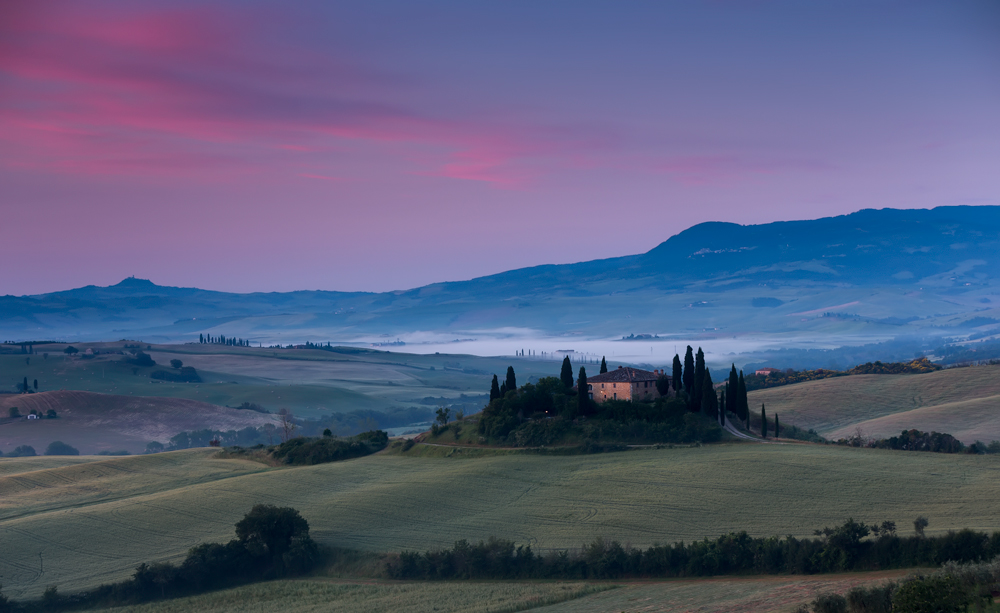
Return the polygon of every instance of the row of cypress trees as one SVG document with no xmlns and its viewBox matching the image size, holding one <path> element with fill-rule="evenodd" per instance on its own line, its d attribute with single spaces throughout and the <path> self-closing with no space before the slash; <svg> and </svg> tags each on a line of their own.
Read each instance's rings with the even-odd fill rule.
<svg viewBox="0 0 1000 613">
<path fill-rule="evenodd" d="M 674 356 L 672 367 L 672 388 L 678 395 L 682 390 L 687 398 L 689 409 L 693 412 L 701 412 L 716 419 L 721 425 L 725 423 L 725 412 L 733 413 L 749 430 L 750 412 L 743 370 L 738 371 L 733 363 L 727 382 L 718 396 L 710 371 L 706 364 L 703 350 L 699 347 L 696 353 L 689 344 L 682 364 L 679 354 Z M 503 384 L 494 374 L 490 392 L 490 401 L 504 397 L 508 391 L 517 389 L 516 378 L 513 367 L 509 366 Z M 571 360 L 566 355 L 561 366 L 560 379 L 567 388 L 572 388 L 574 383 Z M 585 368 L 581 365 L 578 376 L 578 390 L 587 390 L 587 377 Z M 768 429 L 765 407 L 761 406 L 761 435 L 766 438 Z M 577 394 L 582 410 L 589 401 L 589 395 L 585 392 Z M 602 357 L 600 374 L 608 372 L 606 359 Z M 775 419 L 775 436 L 780 432 L 777 415 Z"/>
</svg>

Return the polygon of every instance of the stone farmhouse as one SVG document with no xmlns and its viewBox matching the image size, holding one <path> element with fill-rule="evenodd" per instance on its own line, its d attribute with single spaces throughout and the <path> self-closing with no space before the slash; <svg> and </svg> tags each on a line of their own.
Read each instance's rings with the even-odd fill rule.
<svg viewBox="0 0 1000 613">
<path fill-rule="evenodd" d="M 662 370 L 649 371 L 628 367 L 619 366 L 617 369 L 588 378 L 588 392 L 591 399 L 598 403 L 608 400 L 645 401 L 654 400 L 660 396 L 655 384 L 657 379 L 664 374 Z"/>
</svg>

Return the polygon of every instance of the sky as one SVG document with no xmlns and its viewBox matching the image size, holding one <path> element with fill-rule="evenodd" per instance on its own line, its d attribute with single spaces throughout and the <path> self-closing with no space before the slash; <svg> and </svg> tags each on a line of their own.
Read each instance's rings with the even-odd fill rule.
<svg viewBox="0 0 1000 613">
<path fill-rule="evenodd" d="M 827 0 L 579 1 L 378 1 L 142 0 L 104 1 L 4 0 L 0 13 L 0 294 L 34 294 L 91 284 L 110 285 L 132 275 L 164 284 L 242 292 L 310 289 L 384 291 L 463 279 L 539 264 L 572 262 L 644 252 L 691 225 L 712 220 L 747 224 L 838 215 L 866 208 L 1000 204 L 1000 4 L 994 0 Z"/>
</svg>

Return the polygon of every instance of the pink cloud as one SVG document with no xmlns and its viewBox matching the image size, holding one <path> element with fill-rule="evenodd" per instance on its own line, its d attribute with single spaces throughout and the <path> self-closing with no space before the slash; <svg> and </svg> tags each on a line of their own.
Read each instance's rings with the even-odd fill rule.
<svg viewBox="0 0 1000 613">
<path fill-rule="evenodd" d="M 123 15 L 47 11 L 45 18 L 20 18 L 0 27 L 0 38 L 7 40 L 0 54 L 0 76 L 9 84 L 0 95 L 0 119 L 7 128 L 0 136 L 0 163 L 40 171 L 89 175 L 117 174 L 217 178 L 219 172 L 201 172 L 207 164 L 234 172 L 254 173 L 265 168 L 295 167 L 300 161 L 291 154 L 320 154 L 335 140 L 403 145 L 418 174 L 482 182 L 501 187 L 524 186 L 538 171 L 526 172 L 523 162 L 529 158 L 554 165 L 569 163 L 563 157 L 579 154 L 579 145 L 558 135 L 535 136 L 529 130 L 439 118 L 381 101 L 386 93 L 368 86 L 372 80 L 334 58 L 294 49 L 280 59 L 262 58 L 252 44 L 254 29 L 260 27 L 249 8 L 242 12 L 241 30 L 222 26 L 234 17 L 207 10 L 162 11 Z"/>
</svg>

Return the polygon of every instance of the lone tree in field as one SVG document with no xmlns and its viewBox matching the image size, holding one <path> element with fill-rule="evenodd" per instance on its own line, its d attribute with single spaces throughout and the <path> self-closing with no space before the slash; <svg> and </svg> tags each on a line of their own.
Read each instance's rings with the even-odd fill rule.
<svg viewBox="0 0 1000 613">
<path fill-rule="evenodd" d="M 78 351 L 75 347 L 71 346 L 67 346 L 64 350 L 64 353 L 71 355 L 78 353 Z"/>
<path fill-rule="evenodd" d="M 509 366 L 507 370 L 505 383 L 507 392 L 514 391 L 517 389 L 516 378 L 514 370 L 512 366 Z"/>
<path fill-rule="evenodd" d="M 774 437 L 777 438 L 779 437 L 780 429 L 778 414 L 775 414 L 775 417 L 774 422 L 775 420 L 774 429 Z"/>
<path fill-rule="evenodd" d="M 251 551 L 262 551 L 271 559 L 272 563 L 282 569 L 284 555 L 294 548 L 309 545 L 315 546 L 310 539 L 308 522 L 295 509 L 288 507 L 278 507 L 271 505 L 259 504 L 254 506 L 246 516 L 236 524 L 236 539 Z"/>
<path fill-rule="evenodd" d="M 915 532 L 919 537 L 923 538 L 925 528 L 930 524 L 927 518 L 923 516 L 920 516 L 915 519 L 913 523 Z"/>
<path fill-rule="evenodd" d="M 608 372 L 608 369 L 605 357 L 602 356 L 602 359 L 600 367 L 600 374 L 604 374 Z"/>
<path fill-rule="evenodd" d="M 683 379 L 684 391 L 690 396 L 694 382 L 695 375 L 694 374 L 694 356 L 692 347 L 688 345 L 686 351 L 684 362 Z"/>
<path fill-rule="evenodd" d="M 762 404 L 761 413 L 761 434 L 762 438 L 767 438 L 768 426 L 766 416 L 766 412 L 764 404 Z"/>
<path fill-rule="evenodd" d="M 38 390 L 38 381 L 39 380 L 35 379 L 33 381 L 33 386 L 35 391 L 37 392 Z"/>
<path fill-rule="evenodd" d="M 501 397 L 501 392 L 497 376 L 494 373 L 491 385 L 490 394 L 490 401 L 494 400 Z"/>
<path fill-rule="evenodd" d="M 183 366 L 183 362 L 181 360 L 177 359 L 171 359 L 170 362 L 171 367 L 175 369 L 179 369 Z"/>
<path fill-rule="evenodd" d="M 589 408 L 590 400 L 586 373 L 585 369 L 582 365 L 579 370 L 578 385 L 578 414 L 585 415 L 589 412 Z"/>
<path fill-rule="evenodd" d="M 573 380 L 572 367 L 569 356 L 565 356 L 562 365 L 560 378 L 566 388 L 571 388 L 573 385 Z"/>
<path fill-rule="evenodd" d="M 682 381 L 682 364 L 679 355 L 675 354 L 672 366 L 672 386 L 675 393 L 680 391 Z"/>
</svg>

